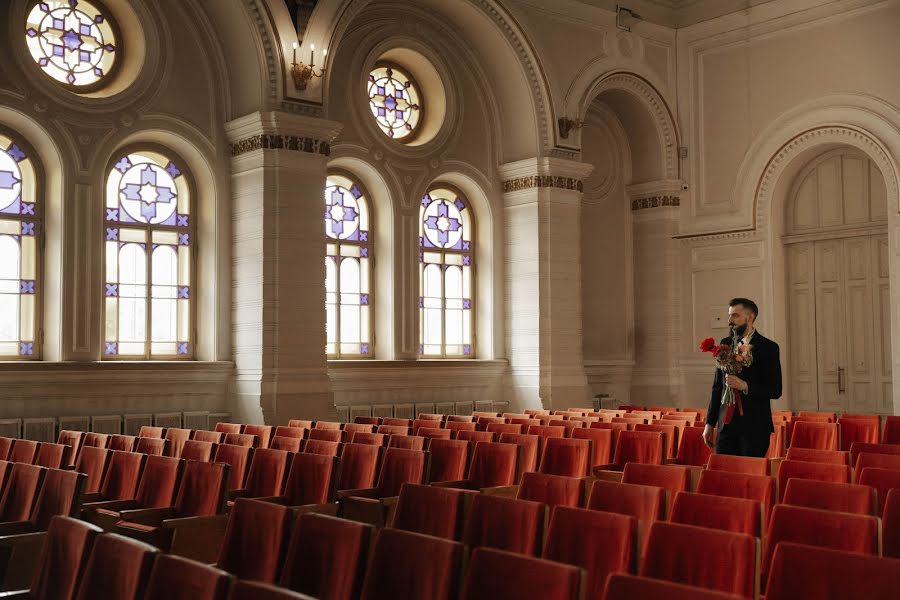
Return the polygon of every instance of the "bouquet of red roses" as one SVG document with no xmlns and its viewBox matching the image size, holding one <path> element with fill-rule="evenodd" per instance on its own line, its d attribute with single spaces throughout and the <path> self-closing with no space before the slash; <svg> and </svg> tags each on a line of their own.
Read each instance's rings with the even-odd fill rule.
<svg viewBox="0 0 900 600">
<path fill-rule="evenodd" d="M 700 348 L 701 352 L 713 354 L 717 368 L 723 371 L 725 375 L 738 375 L 745 367 L 749 367 L 753 360 L 750 344 L 739 344 L 739 339 L 736 335 L 732 340 L 732 344 L 717 344 L 714 338 L 710 337 L 701 341 Z M 730 387 L 725 384 L 721 404 L 726 407 L 722 423 L 727 424 L 731 421 L 735 408 L 743 415 L 740 392 Z"/>
</svg>

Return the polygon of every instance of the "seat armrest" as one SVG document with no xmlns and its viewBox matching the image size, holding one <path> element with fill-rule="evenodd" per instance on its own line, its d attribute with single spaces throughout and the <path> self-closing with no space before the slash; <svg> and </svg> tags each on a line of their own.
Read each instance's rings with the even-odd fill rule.
<svg viewBox="0 0 900 600">
<path fill-rule="evenodd" d="M 593 471 L 593 477 L 596 479 L 617 482 L 622 482 L 623 470 L 619 469 L 605 469 L 595 468 Z"/>
<path fill-rule="evenodd" d="M 470 480 L 458 480 L 454 481 L 437 482 L 431 483 L 432 486 L 437 487 L 451 488 L 468 490 L 475 491 L 476 489 Z"/>
<path fill-rule="evenodd" d="M 81 501 L 83 505 L 86 504 L 98 502 L 105 501 L 101 493 L 97 492 L 92 493 L 83 493 L 81 497 Z"/>
<path fill-rule="evenodd" d="M 341 490 L 337 492 L 337 497 L 339 501 L 350 497 L 375 499 L 379 499 L 379 490 L 376 488 L 365 488 L 361 489 Z"/>
<path fill-rule="evenodd" d="M 228 514 L 210 516 L 175 518 L 164 520 L 161 527 L 170 535 L 169 552 L 208 564 L 216 563 L 221 546 L 223 542 L 228 520 Z"/>
<path fill-rule="evenodd" d="M 512 485 L 510 486 L 494 486 L 481 489 L 481 492 L 488 495 L 492 495 L 513 498 L 515 498 L 518 492 L 519 486 L 517 485 Z"/>
<path fill-rule="evenodd" d="M 147 508 L 124 511 L 120 512 L 120 520 L 133 522 L 147 525 L 160 526 L 163 520 L 174 518 L 174 507 L 165 507 L 163 508 Z"/>
<path fill-rule="evenodd" d="M 386 525 L 388 509 L 379 499 L 365 497 L 351 496 L 343 499 L 338 515 L 345 519 L 369 524 L 377 528 L 381 528 Z"/>
<path fill-rule="evenodd" d="M 339 506 L 336 502 L 334 503 L 301 505 L 288 507 L 292 512 L 295 519 L 303 514 L 310 513 L 322 514 L 332 516 L 338 516 Z"/>
<path fill-rule="evenodd" d="M 250 496 L 250 492 L 245 488 L 236 489 L 228 491 L 227 496 L 227 501 L 233 502 L 235 500 L 239 498 L 244 498 Z"/>
<path fill-rule="evenodd" d="M 110 511 L 118 512 L 140 508 L 136 500 L 132 499 L 133 500 L 125 500 L 103 501 L 86 503 L 82 504 L 82 510 L 86 513 L 102 509 Z"/>
<path fill-rule="evenodd" d="M 0 523 L 0 536 L 11 536 L 32 533 L 34 532 L 34 527 L 30 521 L 17 521 L 13 522 Z"/>
<path fill-rule="evenodd" d="M 272 496 L 268 497 L 253 498 L 254 500 L 272 503 L 281 505 L 286 506 L 288 505 L 288 498 L 285 496 Z"/>
<path fill-rule="evenodd" d="M 5 573 L 3 586 L 15 590 L 22 590 L 29 587 L 34 571 L 37 567 L 41 552 L 47 536 L 46 532 L 34 532 L 14 535 L 7 535 L 0 537 L 0 555 L 6 561 L 1 570 Z"/>
<path fill-rule="evenodd" d="M 17 591 L 12 591 L 0 592 L 0 600 L 30 600 L 32 596 L 29 590 L 19 590 Z"/>
</svg>

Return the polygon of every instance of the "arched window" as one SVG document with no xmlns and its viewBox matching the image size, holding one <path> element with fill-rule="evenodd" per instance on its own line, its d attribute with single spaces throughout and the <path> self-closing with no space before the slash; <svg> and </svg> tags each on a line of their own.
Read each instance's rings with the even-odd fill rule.
<svg viewBox="0 0 900 600">
<path fill-rule="evenodd" d="M 370 109 L 378 125 L 385 134 L 393 139 L 403 140 L 415 132 L 421 119 L 421 97 L 418 87 L 410 76 L 402 69 L 394 65 L 381 65 L 373 69 L 368 76 L 368 92 Z"/>
<path fill-rule="evenodd" d="M 473 315 L 474 297 L 473 280 L 474 252 L 473 222 L 470 207 L 459 193 L 439 186 L 423 197 L 420 213 L 420 298 L 420 355 L 430 358 L 463 357 L 473 357 Z"/>
<path fill-rule="evenodd" d="M 104 286 L 105 306 L 105 358 L 153 359 L 192 358 L 194 351 L 192 300 L 194 296 L 192 255 L 194 248 L 191 190 L 180 161 L 156 150 L 139 150 L 120 155 L 108 173 L 104 214 L 105 263 L 106 271 Z"/>
<path fill-rule="evenodd" d="M 21 145 L 0 130 L 0 359 L 20 358 L 29 359 L 39 358 L 39 345 L 36 337 L 39 330 L 39 285 L 41 214 L 35 166 Z"/>
<path fill-rule="evenodd" d="M 342 174 L 328 175 L 325 193 L 326 279 L 326 329 L 327 335 L 326 354 L 331 358 L 367 357 L 372 355 L 371 298 L 372 233 L 370 227 L 372 221 L 368 202 L 365 193 L 357 183 Z"/>
</svg>

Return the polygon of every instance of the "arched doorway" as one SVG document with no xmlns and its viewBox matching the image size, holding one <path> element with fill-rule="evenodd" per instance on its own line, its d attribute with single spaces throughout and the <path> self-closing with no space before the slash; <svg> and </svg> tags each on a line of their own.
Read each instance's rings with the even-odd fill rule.
<svg viewBox="0 0 900 600">
<path fill-rule="evenodd" d="M 884 177 L 872 160 L 858 149 L 843 146 L 820 153 L 801 168 L 788 188 L 782 242 L 784 246 L 790 374 L 785 381 L 793 410 L 814 410 L 859 413 L 893 413 L 891 339 L 890 276 L 886 190 Z"/>
</svg>

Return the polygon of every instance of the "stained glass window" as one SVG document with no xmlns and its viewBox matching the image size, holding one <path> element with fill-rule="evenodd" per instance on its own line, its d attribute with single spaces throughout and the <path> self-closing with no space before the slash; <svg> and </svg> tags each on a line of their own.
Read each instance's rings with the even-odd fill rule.
<svg viewBox="0 0 900 600">
<path fill-rule="evenodd" d="M 473 271 L 474 259 L 472 214 L 464 198 L 458 193 L 446 188 L 436 188 L 423 197 L 420 212 L 419 260 L 420 264 L 420 355 L 431 358 L 473 357 Z"/>
<path fill-rule="evenodd" d="M 157 151 L 136 151 L 119 157 L 108 175 L 104 213 L 104 229 L 106 274 L 104 283 L 105 311 L 105 330 L 104 357 L 109 359 L 124 358 L 134 359 L 189 358 L 193 357 L 192 312 L 192 253 L 194 246 L 192 226 L 190 189 L 180 162 Z"/>
<path fill-rule="evenodd" d="M 419 90 L 409 75 L 396 66 L 379 66 L 372 70 L 368 77 L 368 91 L 370 108 L 377 123 L 384 133 L 395 140 L 409 137 L 416 129 L 421 117 L 421 103 Z"/>
<path fill-rule="evenodd" d="M 35 168 L 22 146 L 13 139 L 0 132 L 0 358 L 39 358 L 39 349 L 36 338 L 37 331 L 39 280 L 38 274 L 41 225 Z"/>
<path fill-rule="evenodd" d="M 326 354 L 332 358 L 367 357 L 372 353 L 371 309 L 371 264 L 373 259 L 371 241 L 371 216 L 367 199 L 361 187 L 346 176 L 334 174 L 328 177 L 325 192 L 326 284 Z"/>
<path fill-rule="evenodd" d="M 58 81 L 77 87 L 92 86 L 110 72 L 116 59 L 117 48 L 116 41 L 109 15 L 96 2 L 84 0 L 47 0 L 37 2 L 28 14 L 25 33 L 28 47 L 32 57 L 46 74 Z"/>
</svg>

